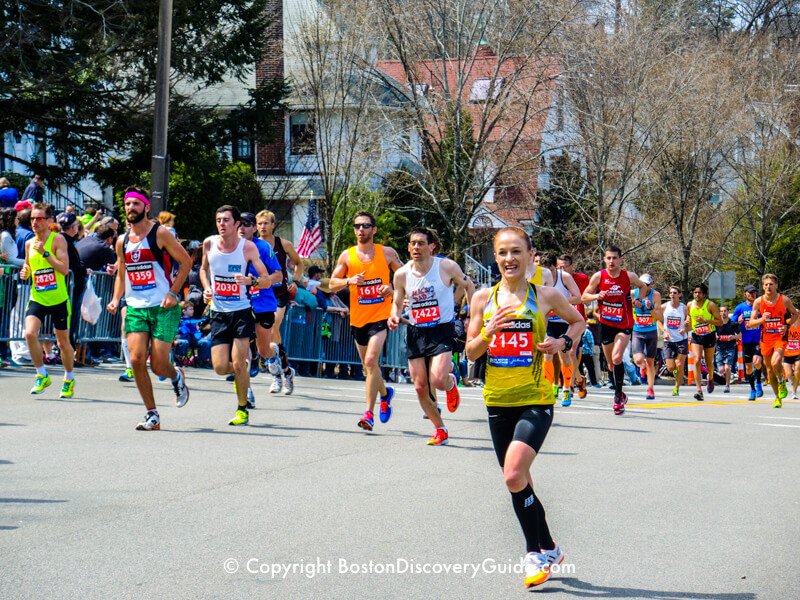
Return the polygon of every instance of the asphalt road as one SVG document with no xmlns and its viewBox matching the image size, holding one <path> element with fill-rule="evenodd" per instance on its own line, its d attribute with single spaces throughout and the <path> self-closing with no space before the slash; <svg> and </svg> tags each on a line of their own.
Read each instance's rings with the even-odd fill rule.
<svg viewBox="0 0 800 600">
<path fill-rule="evenodd" d="M 169 384 L 155 382 L 162 420 L 161 432 L 137 432 L 133 426 L 145 414 L 134 385 L 117 382 L 118 368 L 79 370 L 75 399 L 58 401 L 58 378 L 42 396 L 31 396 L 32 370 L 0 371 L 0 598 L 477 598 L 510 598 L 533 592 L 548 598 L 793 599 L 800 597 L 797 573 L 800 524 L 800 402 L 788 401 L 777 411 L 770 401 L 746 402 L 742 385 L 725 395 L 720 388 L 700 406 L 686 387 L 680 403 L 667 396 L 644 404 L 642 387 L 632 389 L 627 414 L 613 416 L 609 390 L 593 390 L 587 399 L 557 410 L 554 425 L 534 466 L 534 479 L 553 533 L 566 555 L 564 571 L 536 591 L 526 593 L 517 566 L 525 546 L 491 446 L 479 389 L 462 389 L 462 407 L 453 415 L 445 414 L 452 441 L 448 447 L 427 447 L 431 426 L 423 420 L 410 384 L 399 385 L 392 420 L 368 435 L 354 426 L 363 409 L 363 383 L 298 378 L 294 396 L 268 395 L 265 375 L 254 380 L 258 406 L 246 427 L 227 426 L 236 404 L 229 385 L 208 371 L 190 371 L 191 401 L 177 410 Z"/>
</svg>

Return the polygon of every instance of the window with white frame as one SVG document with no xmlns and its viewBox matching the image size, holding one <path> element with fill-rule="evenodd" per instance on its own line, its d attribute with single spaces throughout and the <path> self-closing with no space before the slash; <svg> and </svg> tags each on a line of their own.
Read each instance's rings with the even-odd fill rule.
<svg viewBox="0 0 800 600">
<path fill-rule="evenodd" d="M 308 113 L 300 113 L 290 116 L 290 154 L 296 156 L 316 155 L 316 132 L 314 120 L 312 115 Z"/>
</svg>

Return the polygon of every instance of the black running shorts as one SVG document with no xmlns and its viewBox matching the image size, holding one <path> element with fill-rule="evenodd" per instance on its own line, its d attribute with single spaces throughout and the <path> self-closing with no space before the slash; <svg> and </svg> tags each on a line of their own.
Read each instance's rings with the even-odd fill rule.
<svg viewBox="0 0 800 600">
<path fill-rule="evenodd" d="M 48 306 L 40 304 L 30 299 L 25 316 L 34 316 L 43 322 L 48 315 L 51 316 L 54 329 L 63 331 L 68 329 L 69 315 L 70 314 L 69 299 L 57 305 Z"/>
<path fill-rule="evenodd" d="M 453 323 L 439 323 L 433 327 L 426 327 L 408 326 L 406 336 L 407 358 L 412 359 L 426 357 L 431 357 L 452 351 L 455 332 Z"/>
<path fill-rule="evenodd" d="M 222 312 L 210 311 L 211 317 L 211 343 L 212 347 L 218 345 L 231 345 L 234 339 L 239 339 L 243 338 L 249 340 L 255 338 L 255 318 L 250 308 L 231 312 Z"/>
<path fill-rule="evenodd" d="M 600 321 L 599 326 L 601 342 L 602 346 L 613 344 L 616 338 L 616 335 L 621 334 L 626 335 L 630 337 L 632 333 L 632 328 L 623 329 L 614 327 L 601 322 Z"/>
<path fill-rule="evenodd" d="M 519 407 L 501 407 L 491 406 L 487 407 L 489 426 L 493 444 L 500 466 L 503 467 L 506 453 L 511 441 L 519 441 L 531 447 L 538 453 L 545 439 L 553 420 L 554 405 L 531 405 Z"/>
<path fill-rule="evenodd" d="M 266 312 L 254 313 L 255 320 L 257 324 L 266 329 L 271 329 L 275 322 L 275 312 L 270 311 Z"/>
<path fill-rule="evenodd" d="M 367 346 L 370 338 L 373 337 L 382 331 L 388 330 L 388 325 L 386 320 L 378 321 L 379 322 L 369 323 L 360 327 L 351 326 L 351 332 L 357 344 L 361 346 Z"/>
<path fill-rule="evenodd" d="M 760 342 L 744 342 L 742 345 L 743 361 L 746 365 L 752 363 L 755 356 L 761 356 Z"/>
</svg>

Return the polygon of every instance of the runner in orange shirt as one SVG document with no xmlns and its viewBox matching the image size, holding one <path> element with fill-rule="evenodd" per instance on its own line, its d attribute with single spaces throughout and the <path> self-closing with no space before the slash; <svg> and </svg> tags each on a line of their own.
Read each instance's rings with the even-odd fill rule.
<svg viewBox="0 0 800 600">
<path fill-rule="evenodd" d="M 800 320 L 791 326 L 788 331 L 784 356 L 784 372 L 786 379 L 791 381 L 792 385 L 792 399 L 798 399 L 797 391 L 800 380 Z"/>
<path fill-rule="evenodd" d="M 800 312 L 794 307 L 792 302 L 787 296 L 778 293 L 778 280 L 776 275 L 769 273 L 762 276 L 762 284 L 765 294 L 754 301 L 749 327 L 756 327 L 763 324 L 760 347 L 766 371 L 770 376 L 770 383 L 776 396 L 773 407 L 780 408 L 788 393 L 783 371 L 783 362 L 787 332 L 787 317 L 791 318 L 788 326 L 793 325 L 800 316 Z"/>
<path fill-rule="evenodd" d="M 354 216 L 354 228 L 358 244 L 341 253 L 333 272 L 329 286 L 334 292 L 349 286 L 350 290 L 350 318 L 351 328 L 365 372 L 366 380 L 366 412 L 356 425 L 367 431 L 371 431 L 374 425 L 374 406 L 379 393 L 381 397 L 380 408 L 380 421 L 385 424 L 391 416 L 391 401 L 394 394 L 393 388 L 386 386 L 381 373 L 379 360 L 387 335 L 387 322 L 391 312 L 393 289 L 391 283 L 390 269 L 396 271 L 403 266 L 396 251 L 392 248 L 374 243 L 376 220 L 371 213 L 360 211 Z"/>
</svg>

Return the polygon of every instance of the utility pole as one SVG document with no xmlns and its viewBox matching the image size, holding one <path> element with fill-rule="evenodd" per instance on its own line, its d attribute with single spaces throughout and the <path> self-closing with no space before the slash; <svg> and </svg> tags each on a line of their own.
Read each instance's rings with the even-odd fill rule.
<svg viewBox="0 0 800 600">
<path fill-rule="evenodd" d="M 158 33 L 158 52 L 156 76 L 155 105 L 151 167 L 151 214 L 155 215 L 166 209 L 166 204 L 168 188 L 167 157 L 168 125 L 169 93 L 169 81 L 171 58 L 171 44 L 173 0 L 160 0 L 159 28 Z"/>
</svg>

